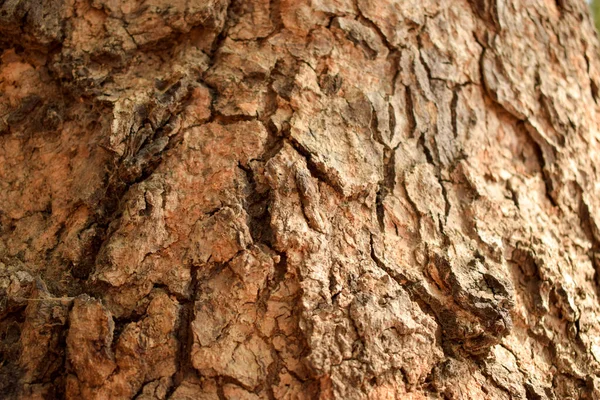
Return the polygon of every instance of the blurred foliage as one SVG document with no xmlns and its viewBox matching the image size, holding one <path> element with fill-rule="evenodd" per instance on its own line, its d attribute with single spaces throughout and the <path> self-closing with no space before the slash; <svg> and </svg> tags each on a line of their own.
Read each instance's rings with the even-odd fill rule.
<svg viewBox="0 0 600 400">
<path fill-rule="evenodd" d="M 591 8 L 592 14 L 595 21 L 596 29 L 598 31 L 600 31 L 600 0 L 591 0 L 589 1 Z"/>
</svg>

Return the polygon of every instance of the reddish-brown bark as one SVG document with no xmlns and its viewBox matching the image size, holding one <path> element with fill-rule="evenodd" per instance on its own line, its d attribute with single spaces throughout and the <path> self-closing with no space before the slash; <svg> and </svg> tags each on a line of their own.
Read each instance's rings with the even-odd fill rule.
<svg viewBox="0 0 600 400">
<path fill-rule="evenodd" d="M 0 0 L 0 397 L 11 399 L 427 399 L 600 399 L 600 315 L 598 271 L 600 267 L 599 72 L 598 41 L 584 0 L 271 0 L 43 0 Z"/>
</svg>

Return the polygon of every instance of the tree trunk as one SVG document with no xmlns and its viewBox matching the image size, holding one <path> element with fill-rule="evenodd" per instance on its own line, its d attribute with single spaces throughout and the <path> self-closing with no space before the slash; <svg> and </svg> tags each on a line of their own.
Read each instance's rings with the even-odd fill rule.
<svg viewBox="0 0 600 400">
<path fill-rule="evenodd" d="M 145 0 L 0 0 L 0 398 L 10 399 L 600 399 L 600 107 L 600 62 L 597 38 L 584 0 Z"/>
</svg>

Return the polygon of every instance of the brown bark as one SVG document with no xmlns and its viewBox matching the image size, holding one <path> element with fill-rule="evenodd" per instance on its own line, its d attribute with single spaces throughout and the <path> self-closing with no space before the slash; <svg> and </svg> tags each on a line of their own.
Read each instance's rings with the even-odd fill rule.
<svg viewBox="0 0 600 400">
<path fill-rule="evenodd" d="M 599 107 L 600 67 L 596 35 L 584 0 L 123 0 L 0 0 L 0 397 L 8 399 L 480 399 L 600 399 L 600 236 Z"/>
</svg>

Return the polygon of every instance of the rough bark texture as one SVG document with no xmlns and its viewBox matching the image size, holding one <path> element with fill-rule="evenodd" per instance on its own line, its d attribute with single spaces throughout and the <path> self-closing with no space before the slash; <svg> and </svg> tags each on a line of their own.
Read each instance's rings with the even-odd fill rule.
<svg viewBox="0 0 600 400">
<path fill-rule="evenodd" d="M 435 399 L 600 399 L 600 123 L 600 65 L 594 29 L 584 0 L 0 0 L 0 391 L 2 399 Z"/>
</svg>

